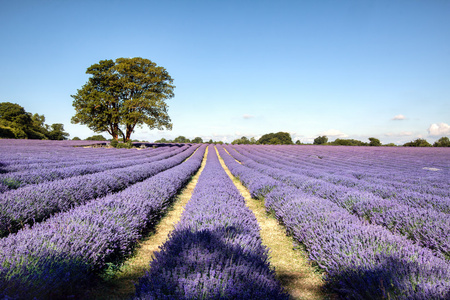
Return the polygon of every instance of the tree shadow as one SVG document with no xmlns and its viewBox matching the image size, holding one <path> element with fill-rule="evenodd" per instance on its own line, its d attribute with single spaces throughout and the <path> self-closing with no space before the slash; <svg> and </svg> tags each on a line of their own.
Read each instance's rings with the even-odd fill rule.
<svg viewBox="0 0 450 300">
<path fill-rule="evenodd" d="M 288 295 L 283 290 L 275 278 L 275 273 L 269 266 L 267 262 L 267 250 L 261 246 L 259 239 L 255 244 L 253 239 L 249 238 L 245 228 L 227 227 L 204 229 L 196 231 L 184 229 L 174 231 L 170 238 L 162 247 L 161 252 L 157 253 L 146 276 L 142 278 L 137 286 L 137 295 L 143 298 L 169 299 L 288 299 Z"/>
</svg>

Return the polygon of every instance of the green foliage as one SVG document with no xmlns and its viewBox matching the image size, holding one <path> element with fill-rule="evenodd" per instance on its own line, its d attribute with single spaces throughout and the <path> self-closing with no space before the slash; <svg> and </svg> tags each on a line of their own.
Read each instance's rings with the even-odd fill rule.
<svg viewBox="0 0 450 300">
<path fill-rule="evenodd" d="M 82 140 L 78 137 L 75 137 L 71 140 Z"/>
<path fill-rule="evenodd" d="M 72 118 L 72 123 L 86 125 L 95 132 L 107 132 L 112 135 L 113 139 L 118 139 L 119 134 L 122 135 L 124 141 L 129 141 L 130 137 L 136 126 L 141 127 L 145 124 L 151 129 L 157 129 L 161 130 L 165 128 L 171 130 L 172 126 L 167 112 L 168 106 L 164 101 L 173 97 L 173 80 L 164 68 L 147 59 L 137 58 L 119 58 L 115 60 L 103 60 L 89 67 L 85 73 L 92 75 L 86 84 L 72 96 L 76 114 Z"/>
<path fill-rule="evenodd" d="M 111 146 L 113 147 L 117 147 L 118 143 L 119 144 L 118 140 L 112 139 L 110 143 Z"/>
<path fill-rule="evenodd" d="M 382 145 L 379 139 L 372 137 L 370 137 L 369 140 L 370 141 L 369 146 L 380 146 Z"/>
<path fill-rule="evenodd" d="M 353 146 L 366 146 L 369 144 L 358 140 L 352 139 L 336 139 L 336 140 L 328 144 L 332 145 L 336 145 Z"/>
<path fill-rule="evenodd" d="M 48 133 L 48 135 L 49 139 L 54 140 L 65 140 L 68 138 L 69 134 L 65 132 L 64 131 L 64 125 L 60 123 L 55 123 L 50 126 L 51 130 Z"/>
<path fill-rule="evenodd" d="M 246 137 L 244 136 L 238 139 L 233 140 L 231 144 L 252 144 L 250 140 Z"/>
<path fill-rule="evenodd" d="M 299 140 L 298 140 L 294 143 L 297 145 L 302 145 L 301 141 Z"/>
<path fill-rule="evenodd" d="M 221 141 L 214 141 L 211 139 L 206 143 L 211 144 L 223 144 L 223 142 Z"/>
<path fill-rule="evenodd" d="M 127 141 L 129 142 L 119 143 L 118 141 L 115 147 L 116 148 L 124 148 L 129 149 L 133 148 L 133 145 L 131 141 Z"/>
<path fill-rule="evenodd" d="M 35 114 L 33 115 L 25 110 L 23 107 L 17 104 L 8 102 L 2 102 L 0 105 L 0 138 L 34 139 L 43 139 L 62 140 L 66 139 L 70 135 L 64 131 L 63 124 L 57 123 L 50 126 L 46 125 L 44 115 Z"/>
<path fill-rule="evenodd" d="M 156 140 L 155 143 L 170 143 L 173 141 L 169 140 L 165 139 L 166 138 L 161 138 L 160 140 Z"/>
<path fill-rule="evenodd" d="M 16 134 L 14 133 L 13 129 L 9 127 L 5 127 L 0 125 L 0 138 L 8 138 L 12 139 L 16 138 Z"/>
<path fill-rule="evenodd" d="M 85 139 L 86 140 L 101 141 L 107 141 L 107 139 L 102 135 L 94 135 Z"/>
<path fill-rule="evenodd" d="M 403 146 L 408 147 L 431 147 L 432 145 L 424 139 L 419 138 L 415 140 L 404 144 Z"/>
<path fill-rule="evenodd" d="M 196 137 L 190 141 L 193 143 L 203 143 L 203 139 L 200 137 Z"/>
<path fill-rule="evenodd" d="M 326 136 L 320 136 L 316 138 L 315 137 L 313 144 L 315 145 L 319 145 L 326 144 L 328 141 L 328 137 Z"/>
<path fill-rule="evenodd" d="M 172 141 L 175 143 L 190 143 L 190 140 L 183 136 L 179 136 Z"/>
<path fill-rule="evenodd" d="M 442 137 L 432 145 L 435 147 L 450 147 L 450 139 L 447 137 Z"/>
<path fill-rule="evenodd" d="M 289 145 L 293 144 L 290 134 L 286 132 L 280 132 L 276 133 L 271 133 L 263 135 L 258 141 L 259 144 L 284 144 Z"/>
</svg>

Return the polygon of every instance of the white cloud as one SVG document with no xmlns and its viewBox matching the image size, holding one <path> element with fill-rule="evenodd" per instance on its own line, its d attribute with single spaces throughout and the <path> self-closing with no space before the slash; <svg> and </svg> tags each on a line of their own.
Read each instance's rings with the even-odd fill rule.
<svg viewBox="0 0 450 300">
<path fill-rule="evenodd" d="M 330 130 L 325 131 L 319 134 L 320 136 L 324 135 L 328 137 L 344 138 L 349 136 L 348 135 L 338 130 L 334 129 L 330 129 Z"/>
<path fill-rule="evenodd" d="M 245 114 L 243 116 L 244 119 L 250 119 L 255 117 L 253 115 Z"/>
<path fill-rule="evenodd" d="M 430 136 L 443 136 L 450 135 L 450 127 L 448 124 L 444 123 L 440 123 L 438 124 L 434 123 L 433 125 L 432 123 L 428 129 L 428 131 Z"/>
<path fill-rule="evenodd" d="M 406 118 L 404 115 L 400 114 L 395 116 L 391 119 L 394 120 L 405 120 Z"/>
</svg>

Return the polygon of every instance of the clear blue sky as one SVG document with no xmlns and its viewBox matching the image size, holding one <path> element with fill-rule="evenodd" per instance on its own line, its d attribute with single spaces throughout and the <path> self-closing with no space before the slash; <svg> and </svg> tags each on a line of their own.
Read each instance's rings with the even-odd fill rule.
<svg viewBox="0 0 450 300">
<path fill-rule="evenodd" d="M 182 135 L 188 138 L 199 137 L 229 142 L 242 136 L 259 138 L 264 133 L 283 131 L 291 133 L 294 141 L 310 142 L 319 135 L 327 135 L 331 141 L 338 137 L 365 140 L 373 135 L 383 142 L 403 143 L 420 137 L 432 142 L 442 136 L 450 136 L 450 1 L 441 0 L 369 1 L 362 0 L 346 1 L 131 1 L 12 1 L 0 0 L 0 101 L 17 103 L 32 113 L 45 114 L 47 124 L 62 123 L 71 136 L 87 137 L 93 134 L 86 126 L 70 124 L 74 112 L 71 96 L 88 80 L 87 67 L 101 60 L 122 57 L 144 57 L 164 67 L 174 79 L 175 97 L 168 101 L 173 131 L 139 130 L 132 137 L 152 141 L 163 137 L 172 138 Z"/>
</svg>

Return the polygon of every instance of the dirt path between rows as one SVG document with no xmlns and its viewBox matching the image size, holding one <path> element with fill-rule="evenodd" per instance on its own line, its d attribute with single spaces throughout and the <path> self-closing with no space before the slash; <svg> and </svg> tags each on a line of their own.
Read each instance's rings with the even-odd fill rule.
<svg viewBox="0 0 450 300">
<path fill-rule="evenodd" d="M 305 252 L 301 250 L 294 250 L 294 242 L 292 238 L 287 236 L 284 228 L 274 217 L 267 215 L 263 200 L 253 199 L 248 191 L 237 178 L 233 176 L 227 167 L 216 149 L 217 154 L 224 169 L 244 198 L 248 207 L 253 211 L 260 226 L 260 232 L 262 243 L 270 249 L 270 263 L 275 269 L 277 277 L 293 299 L 329 299 L 334 297 L 327 294 L 322 290 L 324 284 L 320 274 L 318 274 L 308 262 L 307 256 Z"/>
</svg>

